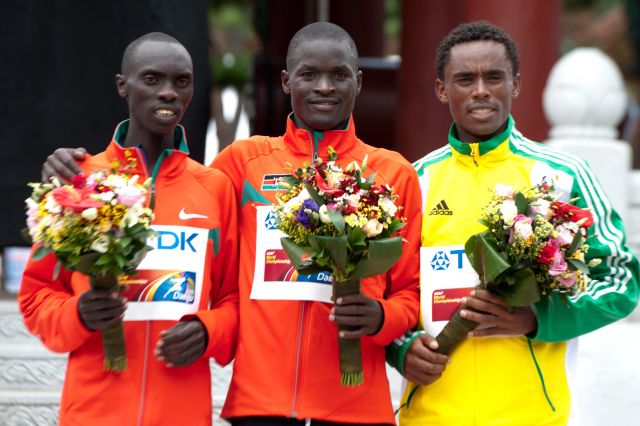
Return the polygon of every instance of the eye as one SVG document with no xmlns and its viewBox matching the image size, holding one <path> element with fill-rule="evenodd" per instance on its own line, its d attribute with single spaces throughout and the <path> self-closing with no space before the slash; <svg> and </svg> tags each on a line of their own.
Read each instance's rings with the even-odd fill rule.
<svg viewBox="0 0 640 426">
<path fill-rule="evenodd" d="M 153 85 L 157 83 L 157 77 L 153 75 L 145 75 L 143 78 L 144 82 L 149 85 Z"/>
<path fill-rule="evenodd" d="M 306 71 L 301 73 L 301 77 L 305 79 L 310 79 L 314 78 L 315 74 L 314 72 L 310 71 Z"/>
<path fill-rule="evenodd" d="M 177 85 L 180 87 L 188 87 L 190 80 L 188 77 L 182 77 L 177 80 Z"/>
<path fill-rule="evenodd" d="M 338 71 L 337 73 L 336 71 L 336 77 L 339 79 L 344 79 L 348 78 L 348 77 L 347 73 L 342 71 Z"/>
</svg>

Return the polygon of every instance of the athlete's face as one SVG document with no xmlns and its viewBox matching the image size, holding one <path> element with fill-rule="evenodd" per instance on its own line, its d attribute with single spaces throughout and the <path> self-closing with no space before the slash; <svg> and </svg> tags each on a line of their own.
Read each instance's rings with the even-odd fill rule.
<svg viewBox="0 0 640 426">
<path fill-rule="evenodd" d="M 191 58 L 185 48 L 179 44 L 160 41 L 145 41 L 135 50 L 124 74 L 118 74 L 115 79 L 120 96 L 127 99 L 132 126 L 137 126 L 154 135 L 170 135 L 185 113 L 193 95 L 192 70 Z"/>
<path fill-rule="evenodd" d="M 513 76 L 512 65 L 507 56 L 506 48 L 503 44 L 492 41 L 473 41 L 456 45 L 450 50 L 449 59 L 444 68 L 444 80 L 436 79 L 436 95 L 441 102 L 448 105 L 453 119 L 455 121 L 459 139 L 466 142 L 475 142 L 487 140 L 504 130 L 510 113 L 512 99 L 518 96 L 520 89 L 520 75 Z"/>
<path fill-rule="evenodd" d="M 347 42 L 343 42 L 331 40 L 312 40 L 302 42 L 291 55 L 290 69 L 281 72 L 282 86 L 285 93 L 291 95 L 291 106 L 299 125 L 305 128 L 315 130 L 327 130 L 335 128 L 348 119 L 353 110 L 356 97 L 360 92 L 362 83 L 362 73 L 357 70 L 357 58 Z"/>
</svg>

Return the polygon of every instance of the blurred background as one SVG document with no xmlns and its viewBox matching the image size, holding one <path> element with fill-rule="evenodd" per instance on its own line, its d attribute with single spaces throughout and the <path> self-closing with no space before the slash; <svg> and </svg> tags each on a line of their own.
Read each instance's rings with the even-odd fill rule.
<svg viewBox="0 0 640 426">
<path fill-rule="evenodd" d="M 629 242 L 635 250 L 640 246 L 640 177 L 633 169 L 640 168 L 640 0 L 220 0 L 117 0 L 94 2 L 78 0 L 1 0 L 0 50 L 4 56 L 0 70 L 0 94 L 3 101 L 0 118 L 4 139 L 4 163 L 0 170 L 0 315 L 6 314 L 0 327 L 0 338 L 23 346 L 21 326 L 14 301 L 27 251 L 19 232 L 24 226 L 24 199 L 29 195 L 25 182 L 39 180 L 42 163 L 55 148 L 83 146 L 95 153 L 107 144 L 117 123 L 126 117 L 126 105 L 117 95 L 113 76 L 119 72 L 121 55 L 128 42 L 150 31 L 165 31 L 180 40 L 194 57 L 195 95 L 184 121 L 193 158 L 208 164 L 218 152 L 232 141 L 252 134 L 277 135 L 284 133 L 286 117 L 290 111 L 289 99 L 282 93 L 280 82 L 288 41 L 299 28 L 313 21 L 328 20 L 342 26 L 352 35 L 358 47 L 364 88 L 356 103 L 355 120 L 359 137 L 369 144 L 396 150 L 412 161 L 445 144 L 451 120 L 448 110 L 434 98 L 434 60 L 436 44 L 457 24 L 484 19 L 504 28 L 518 42 L 521 58 L 522 91 L 512 110 L 520 132 L 537 141 L 553 140 L 553 128 L 562 125 L 542 103 L 550 72 L 561 57 L 580 48 L 598 48 L 614 65 L 614 72 L 602 74 L 592 82 L 609 92 L 607 82 L 620 80 L 623 93 L 623 113 L 605 126 L 613 128 L 606 138 L 622 145 L 623 165 L 616 177 L 627 186 L 613 185 L 605 190 L 623 194 L 614 204 L 627 220 Z M 634 410 L 640 403 L 640 326 L 636 315 L 616 328 L 587 338 L 583 364 L 594 375 L 581 377 L 582 395 L 600 400 L 610 391 L 612 403 L 577 424 L 599 424 L 599 412 L 608 425 L 640 424 L 640 419 Z M 4 424 L 3 388 L 14 386 L 1 378 L 9 362 L 0 345 L 0 425 Z M 598 120 L 598 111 L 582 118 L 583 135 L 593 135 L 591 123 Z M 218 372 L 216 398 L 220 403 L 229 374 Z M 621 341 L 606 339 L 621 339 L 631 342 L 631 350 L 615 352 Z M 576 80 L 590 71 L 588 66 L 571 69 Z M 615 420 L 611 421 L 604 409 L 619 413 Z M 603 147 L 593 144 L 596 157 Z M 605 383 L 602 376 L 615 377 Z"/>
</svg>

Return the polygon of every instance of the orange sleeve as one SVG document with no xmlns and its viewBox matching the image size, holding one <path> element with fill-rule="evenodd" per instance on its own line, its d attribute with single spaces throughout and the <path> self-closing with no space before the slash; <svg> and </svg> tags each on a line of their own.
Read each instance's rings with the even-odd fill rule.
<svg viewBox="0 0 640 426">
<path fill-rule="evenodd" d="M 379 332 L 371 337 L 375 343 L 385 346 L 417 324 L 419 312 L 419 257 L 421 222 L 421 200 L 420 189 L 417 175 L 414 169 L 408 164 L 402 168 L 396 182 L 391 182 L 399 196 L 398 204 L 403 206 L 403 214 L 407 219 L 407 224 L 401 231 L 401 235 L 406 241 L 403 245 L 403 251 L 400 259 L 386 274 L 387 285 L 384 299 L 378 300 L 382 305 L 384 313 L 384 322 Z M 397 163 L 392 165 L 398 167 Z"/>
<path fill-rule="evenodd" d="M 42 259 L 35 262 L 31 256 L 24 271 L 18 297 L 19 307 L 22 313 L 25 324 L 29 331 L 39 337 L 47 348 L 56 352 L 69 352 L 78 348 L 86 342 L 93 332 L 87 329 L 81 321 L 77 307 L 79 295 L 74 295 L 71 289 L 71 272 L 62 268 L 57 279 L 53 280 L 53 273 L 57 259 L 50 254 Z"/>
<path fill-rule="evenodd" d="M 210 298 L 210 309 L 196 314 L 207 330 L 208 336 L 208 344 L 203 357 L 213 357 L 221 365 L 227 365 L 234 357 L 237 343 L 238 323 L 238 254 L 239 248 L 237 203 L 234 189 L 230 179 L 222 172 L 216 170 L 214 187 L 217 193 L 215 198 L 218 205 L 218 212 L 221 216 L 219 233 L 219 237 L 213 242 L 214 256 L 211 271 L 212 288 Z"/>
</svg>

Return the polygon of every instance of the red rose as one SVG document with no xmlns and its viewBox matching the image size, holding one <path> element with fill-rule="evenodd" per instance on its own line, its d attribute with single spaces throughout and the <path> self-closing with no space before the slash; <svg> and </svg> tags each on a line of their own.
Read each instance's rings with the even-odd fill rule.
<svg viewBox="0 0 640 426">
<path fill-rule="evenodd" d="M 86 178 L 83 173 L 78 173 L 80 174 L 76 174 L 71 180 L 72 185 L 73 183 L 74 188 L 81 188 L 85 187 L 86 183 Z"/>
<path fill-rule="evenodd" d="M 545 246 L 541 250 L 536 259 L 536 262 L 549 265 L 553 260 L 556 252 L 558 248 L 556 240 L 549 240 Z"/>
<path fill-rule="evenodd" d="M 593 225 L 593 215 L 588 211 L 584 209 L 574 206 L 570 204 L 558 202 L 552 202 L 551 207 L 554 212 L 554 217 L 561 218 L 566 221 L 577 222 L 583 219 L 586 219 L 581 226 L 586 229 Z"/>
</svg>

